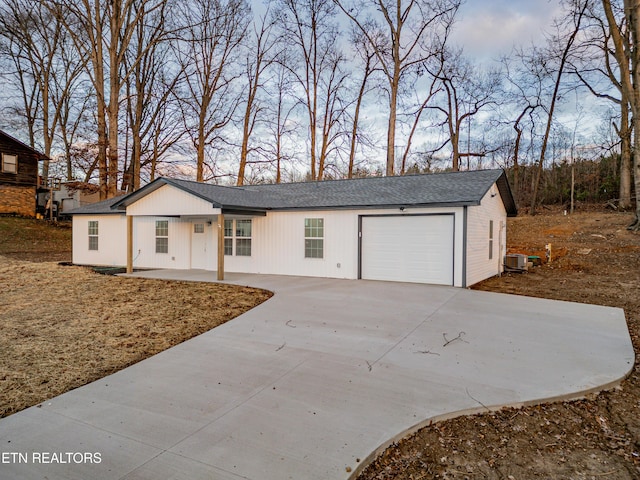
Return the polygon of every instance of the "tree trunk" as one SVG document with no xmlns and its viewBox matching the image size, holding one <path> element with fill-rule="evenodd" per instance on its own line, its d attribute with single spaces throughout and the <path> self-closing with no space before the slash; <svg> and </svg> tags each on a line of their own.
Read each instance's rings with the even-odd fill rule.
<svg viewBox="0 0 640 480">
<path fill-rule="evenodd" d="M 631 129 L 634 133 L 634 148 L 632 152 L 633 172 L 637 197 L 639 192 L 638 187 L 640 183 L 640 169 L 638 157 L 640 153 L 640 139 L 637 134 L 640 123 L 640 94 L 637 90 L 640 86 L 640 18 L 637 11 L 640 6 L 638 0 L 624 0 L 624 10 L 630 34 L 630 39 L 624 38 L 613 13 L 610 0 L 601 0 L 606 17 L 610 33 L 614 43 L 614 53 L 620 72 L 620 81 L 624 98 L 628 99 L 632 117 Z M 636 197 L 635 220 L 628 228 L 636 231 L 640 229 L 640 203 Z"/>
<path fill-rule="evenodd" d="M 206 138 L 205 137 L 205 132 L 207 120 L 207 112 L 210 101 L 210 97 L 203 95 L 200 107 L 200 111 L 199 118 L 196 150 L 197 154 L 196 161 L 197 165 L 196 180 L 198 182 L 203 182 L 204 180 L 205 145 Z"/>
<path fill-rule="evenodd" d="M 513 163 L 513 195 L 517 202 L 518 201 L 519 187 L 519 151 L 523 130 L 514 124 L 514 128 L 517 132 L 516 139 L 514 146 Z"/>
<path fill-rule="evenodd" d="M 353 126 L 352 124 L 351 141 L 348 168 L 348 174 L 347 178 L 352 179 L 353 175 L 355 160 L 358 127 L 361 105 L 364 95 L 368 78 L 370 67 L 371 58 L 369 56 L 366 63 L 362 82 L 360 86 L 355 108 Z"/>
<path fill-rule="evenodd" d="M 636 202 L 635 219 L 633 223 L 628 227 L 629 230 L 636 231 L 640 231 L 640 199 L 638 198 L 640 190 L 640 156 L 636 153 L 633 156 L 633 163 L 634 181 L 636 196 Z M 634 134 L 634 151 L 636 152 L 640 152 L 640 136 Z"/>
<path fill-rule="evenodd" d="M 388 125 L 387 148 L 386 171 L 387 176 L 394 176 L 395 156 L 395 138 L 397 114 L 397 102 L 399 83 L 399 68 L 395 66 L 393 80 L 391 85 L 390 98 L 390 108 Z"/>
<path fill-rule="evenodd" d="M 635 186 L 636 198 L 635 220 L 628 228 L 634 231 L 640 231 L 640 202 L 638 198 L 640 190 L 640 136 L 638 135 L 640 123 L 640 17 L 640 0 L 624 0 L 625 11 L 631 33 L 631 63 L 632 67 L 631 72 L 630 93 L 629 97 L 633 118 L 634 146 L 633 151 L 633 170 Z"/>
<path fill-rule="evenodd" d="M 622 210 L 628 210 L 631 206 L 631 184 L 632 168 L 631 135 L 631 128 L 629 124 L 629 107 L 627 102 L 623 99 L 621 106 L 621 122 L 619 131 L 619 135 L 621 140 L 621 158 L 620 175 L 619 208 Z"/>
<path fill-rule="evenodd" d="M 98 144 L 98 164 L 99 176 L 100 198 L 102 200 L 107 199 L 108 192 L 107 185 L 107 138 L 106 115 L 104 103 L 103 101 L 98 100 L 97 105 L 98 115 L 97 122 Z"/>
<path fill-rule="evenodd" d="M 197 146 L 197 167 L 196 182 L 204 182 L 204 162 L 205 152 L 204 139 L 204 135 L 202 132 L 199 138 Z"/>
</svg>

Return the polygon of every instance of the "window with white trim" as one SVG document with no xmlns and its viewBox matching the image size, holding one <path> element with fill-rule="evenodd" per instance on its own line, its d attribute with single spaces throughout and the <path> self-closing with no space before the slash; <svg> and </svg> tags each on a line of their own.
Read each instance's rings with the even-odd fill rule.
<svg viewBox="0 0 640 480">
<path fill-rule="evenodd" d="M 5 154 L 4 152 L 2 155 L 2 171 L 5 173 L 10 173 L 17 174 L 17 155 Z"/>
<path fill-rule="evenodd" d="M 231 256 L 233 255 L 233 220 L 229 220 L 225 219 L 224 224 L 224 255 Z"/>
<path fill-rule="evenodd" d="M 99 222 L 97 221 L 88 221 L 88 250 L 98 251 L 99 240 L 98 242 Z"/>
<path fill-rule="evenodd" d="M 494 224 L 493 220 L 489 220 L 489 260 L 493 260 L 493 248 L 494 228 Z"/>
<path fill-rule="evenodd" d="M 252 219 L 238 219 L 236 220 L 225 220 L 224 225 L 224 255 L 230 256 L 235 254 L 237 256 L 251 256 L 252 236 Z"/>
<path fill-rule="evenodd" d="M 157 220 L 155 226 L 156 248 L 156 253 L 168 253 L 168 220 Z"/>
<path fill-rule="evenodd" d="M 236 256 L 251 256 L 251 247 L 252 225 L 252 221 L 249 219 L 244 219 L 242 220 L 236 220 L 236 227 L 235 231 L 236 235 Z"/>
<path fill-rule="evenodd" d="M 204 233 L 204 224 L 202 223 L 196 223 L 192 226 L 194 226 L 194 234 L 200 234 Z"/>
<path fill-rule="evenodd" d="M 324 225 L 323 218 L 305 218 L 305 258 L 323 258 L 324 242 Z"/>
</svg>

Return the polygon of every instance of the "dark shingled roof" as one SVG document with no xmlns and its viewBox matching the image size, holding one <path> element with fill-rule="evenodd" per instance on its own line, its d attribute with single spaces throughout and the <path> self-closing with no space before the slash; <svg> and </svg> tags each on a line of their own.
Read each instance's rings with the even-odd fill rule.
<svg viewBox="0 0 640 480">
<path fill-rule="evenodd" d="M 168 178 L 160 178 L 133 193 L 119 199 L 111 205 L 111 209 L 121 209 L 166 184 L 170 185 L 210 202 L 212 207 L 230 211 L 248 211 L 263 212 L 268 210 L 380 208 L 406 206 L 450 206 L 479 205 L 481 200 L 493 184 L 497 184 L 508 214 L 513 217 L 517 212 L 515 204 L 504 170 L 481 170 L 478 171 L 452 172 L 433 174 L 380 177 L 283 184 L 251 185 L 236 187 L 222 186 Z M 71 212 L 75 214 L 87 213 L 88 206 Z M 103 213 L 105 206 L 101 205 L 98 213 Z"/>
<path fill-rule="evenodd" d="M 81 215 L 85 214 L 89 215 L 104 214 L 111 214 L 118 213 L 125 214 L 124 209 L 120 211 L 112 209 L 112 206 L 124 197 L 121 196 L 82 206 L 75 209 L 69 211 L 69 214 L 76 215 Z"/>
</svg>

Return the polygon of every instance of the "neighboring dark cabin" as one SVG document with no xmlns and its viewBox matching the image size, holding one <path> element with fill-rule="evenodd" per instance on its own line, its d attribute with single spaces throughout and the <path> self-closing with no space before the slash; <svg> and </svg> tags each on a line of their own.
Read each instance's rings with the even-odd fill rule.
<svg viewBox="0 0 640 480">
<path fill-rule="evenodd" d="M 36 210 L 36 190 L 38 186 L 38 162 L 47 158 L 46 156 L 4 132 L 0 130 L 0 214 L 15 214 L 27 216 L 35 216 Z"/>
</svg>

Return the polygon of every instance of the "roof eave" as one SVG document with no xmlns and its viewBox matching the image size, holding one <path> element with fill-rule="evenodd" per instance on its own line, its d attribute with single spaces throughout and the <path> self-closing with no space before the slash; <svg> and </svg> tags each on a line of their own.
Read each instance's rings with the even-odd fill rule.
<svg viewBox="0 0 640 480">
<path fill-rule="evenodd" d="M 222 214 L 235 215 L 239 215 L 262 216 L 266 216 L 267 212 L 267 208 L 258 208 L 239 206 L 225 206 L 221 208 Z"/>
<path fill-rule="evenodd" d="M 267 209 L 270 211 L 291 211 L 295 210 L 300 211 L 339 210 L 362 210 L 385 209 L 416 208 L 451 208 L 467 206 L 476 206 L 481 204 L 476 200 L 463 201 L 449 202 L 417 203 L 404 203 L 382 204 L 376 204 L 336 205 L 303 206 L 299 207 L 274 207 Z"/>
<path fill-rule="evenodd" d="M 516 203 L 505 171 L 503 170 L 501 176 L 496 180 L 496 184 L 506 210 L 508 217 L 516 217 L 518 212 Z"/>
<path fill-rule="evenodd" d="M 85 215 L 89 216 L 104 215 L 124 215 L 127 213 L 123 210 L 104 211 L 100 212 L 74 212 L 73 210 L 68 212 L 69 215 L 74 216 L 81 216 Z"/>
</svg>

